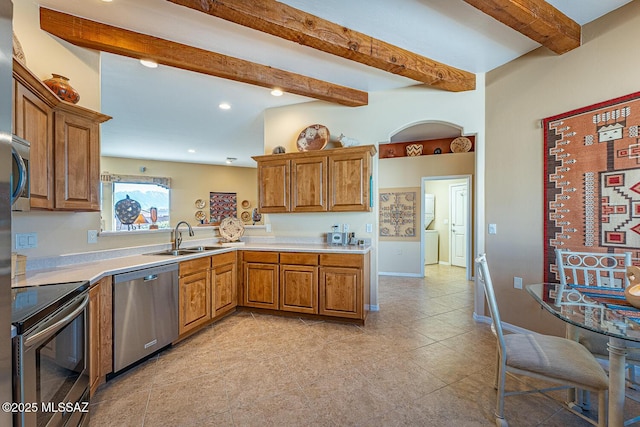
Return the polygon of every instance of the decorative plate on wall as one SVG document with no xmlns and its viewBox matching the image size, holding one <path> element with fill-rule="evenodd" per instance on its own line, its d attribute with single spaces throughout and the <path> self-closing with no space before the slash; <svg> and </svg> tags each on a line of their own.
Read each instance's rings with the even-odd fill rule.
<svg viewBox="0 0 640 427">
<path fill-rule="evenodd" d="M 197 211 L 195 214 L 195 218 L 199 221 L 203 221 L 206 217 L 204 212 L 202 211 Z"/>
<path fill-rule="evenodd" d="M 319 124 L 315 124 L 309 126 L 300 133 L 297 140 L 297 147 L 300 152 L 309 151 L 322 150 L 328 143 L 330 135 L 328 128 L 326 126 Z"/>
<path fill-rule="evenodd" d="M 219 232 L 222 237 L 228 242 L 234 242 L 240 239 L 244 233 L 244 225 L 238 218 L 234 217 L 225 217 L 221 222 L 219 228 Z"/>
<path fill-rule="evenodd" d="M 203 209 L 205 206 L 205 201 L 201 199 L 199 199 L 195 201 L 195 207 L 199 209 Z"/>
<path fill-rule="evenodd" d="M 251 222 L 252 218 L 251 213 L 248 211 L 243 211 L 241 214 L 241 219 L 246 223 Z"/>
<path fill-rule="evenodd" d="M 462 136 L 454 139 L 451 143 L 450 147 L 452 152 L 455 153 L 460 153 L 467 152 L 471 149 L 472 145 L 472 143 L 470 139 Z"/>
</svg>

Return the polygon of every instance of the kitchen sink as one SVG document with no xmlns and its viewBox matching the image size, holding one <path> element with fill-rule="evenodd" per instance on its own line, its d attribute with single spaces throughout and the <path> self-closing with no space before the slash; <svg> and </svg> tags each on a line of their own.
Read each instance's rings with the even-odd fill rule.
<svg viewBox="0 0 640 427">
<path fill-rule="evenodd" d="M 188 248 L 185 248 L 177 250 L 168 250 L 156 252 L 145 254 L 146 255 L 160 255 L 173 256 L 188 255 L 201 252 L 215 250 L 223 248 L 223 246 L 217 245 L 212 246 L 200 246 Z"/>
<path fill-rule="evenodd" d="M 186 249 L 181 249 L 177 250 L 168 250 L 157 252 L 149 253 L 144 255 L 161 255 L 172 256 L 187 255 L 192 254 L 197 251 L 195 251 Z"/>
<path fill-rule="evenodd" d="M 220 245 L 215 245 L 211 246 L 199 246 L 190 248 L 186 248 L 182 250 L 187 250 L 191 252 L 199 252 L 213 250 L 221 249 L 224 247 Z"/>
</svg>

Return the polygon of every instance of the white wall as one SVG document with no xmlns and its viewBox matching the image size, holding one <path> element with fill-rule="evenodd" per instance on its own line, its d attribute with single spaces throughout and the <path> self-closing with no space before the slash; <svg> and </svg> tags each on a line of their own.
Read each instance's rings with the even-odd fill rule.
<svg viewBox="0 0 640 427">
<path fill-rule="evenodd" d="M 447 154 L 413 157 L 402 157 L 379 160 L 379 174 L 378 178 L 379 188 L 420 187 L 423 177 L 466 175 L 474 175 L 476 156 L 474 152 L 464 153 Z M 379 241 L 379 271 L 387 273 L 397 273 L 417 276 L 421 275 L 423 259 L 420 254 L 420 242 L 385 241 Z M 436 214 L 440 214 L 441 197 L 436 197 Z M 442 241 L 440 247 L 440 257 L 442 257 Z M 435 223 L 441 225 L 442 217 Z M 445 249 L 448 251 L 448 244 Z M 448 215 L 448 206 L 446 211 Z"/>
<path fill-rule="evenodd" d="M 22 46 L 25 53 L 27 68 L 42 80 L 50 78 L 52 73 L 60 74 L 70 79 L 69 82 L 80 94 L 78 105 L 100 112 L 100 52 L 74 46 L 41 30 L 39 26 L 39 3 L 32 0 L 13 0 L 14 6 L 14 16 L 13 21 L 14 31 Z"/>
<path fill-rule="evenodd" d="M 640 65 L 637 42 L 640 38 L 640 2 L 634 1 L 583 27 L 583 41 L 581 47 L 562 55 L 556 55 L 542 47 L 487 74 L 486 215 L 487 223 L 497 223 L 497 234 L 486 236 L 487 255 L 503 321 L 540 332 L 563 334 L 563 324 L 548 314 L 523 290 L 513 289 L 513 276 L 523 277 L 525 283 L 539 283 L 543 277 L 543 130 L 540 125 L 541 119 L 639 91 L 638 72 Z"/>
<path fill-rule="evenodd" d="M 369 105 L 355 108 L 344 107 L 321 102 L 316 102 L 272 109 L 265 111 L 265 153 L 269 154 L 275 146 L 284 146 L 288 152 L 296 151 L 296 138 L 300 131 L 311 124 L 318 123 L 327 126 L 333 136 L 342 134 L 358 140 L 363 144 L 388 143 L 391 136 L 410 125 L 433 121 L 454 124 L 462 129 L 463 134 L 476 134 L 476 156 L 484 151 L 484 75 L 477 75 L 476 91 L 453 93 L 428 88 L 422 85 L 390 91 L 369 94 Z M 371 213 L 301 214 L 270 214 L 269 218 L 275 235 L 301 235 L 318 237 L 329 231 L 331 224 L 349 222 L 352 230 L 360 237 L 372 238 L 375 248 L 372 260 L 372 304 L 377 306 L 377 270 L 383 271 L 378 262 L 387 262 L 387 253 L 383 258 L 377 239 L 378 218 L 377 199 Z M 378 160 L 377 154 L 374 160 L 374 194 L 377 198 L 378 188 L 409 186 L 395 183 L 404 180 L 404 176 L 408 174 L 416 177 L 415 186 L 420 188 L 420 178 L 428 173 L 421 167 L 421 162 L 432 156 L 410 158 Z M 397 163 L 400 172 L 392 175 L 380 173 L 385 163 L 390 164 L 400 160 L 414 163 Z M 368 223 L 374 224 L 374 233 L 368 234 L 364 226 Z M 472 166 L 475 153 L 466 153 L 459 156 L 470 156 Z M 407 265 L 399 271 L 411 271 Z M 417 261 L 420 258 L 418 245 Z M 408 250 L 405 255 L 413 253 Z"/>
<path fill-rule="evenodd" d="M 248 200 L 254 208 L 257 203 L 257 170 L 253 168 L 208 165 L 103 157 L 101 161 L 102 170 L 113 174 L 140 175 L 139 168 L 144 165 L 147 169 L 145 174 L 149 176 L 171 177 L 171 224 L 175 225 L 179 220 L 185 220 L 193 226 L 196 234 L 192 239 L 184 232 L 185 244 L 188 240 L 210 238 L 212 242 L 217 241 L 218 232 L 210 227 L 197 227 L 198 222 L 194 216 L 197 210 L 194 204 L 197 199 L 208 200 L 210 191 L 237 192 L 238 216 L 242 210 L 239 203 L 243 200 Z M 63 212 L 31 211 L 31 212 L 13 212 L 12 232 L 15 242 L 15 233 L 38 233 L 38 248 L 20 250 L 21 254 L 27 255 L 29 259 L 46 258 L 64 254 L 157 244 L 170 243 L 170 233 L 165 231 L 137 234 L 123 233 L 100 235 L 97 244 L 87 244 L 87 230 L 100 230 L 100 212 Z M 261 230 L 246 229 L 246 235 L 259 235 L 266 234 Z"/>
</svg>

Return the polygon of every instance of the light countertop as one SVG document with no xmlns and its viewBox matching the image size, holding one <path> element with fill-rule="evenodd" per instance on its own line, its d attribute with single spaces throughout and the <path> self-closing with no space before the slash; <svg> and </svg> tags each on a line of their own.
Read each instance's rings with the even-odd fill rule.
<svg viewBox="0 0 640 427">
<path fill-rule="evenodd" d="M 371 246 L 346 246 L 311 243 L 277 243 L 247 243 L 243 245 L 177 256 L 165 255 L 134 255 L 73 264 L 46 269 L 27 271 L 25 275 L 16 276 L 12 281 L 12 287 L 32 286 L 55 283 L 88 280 L 93 284 L 103 277 L 139 269 L 149 268 L 217 254 L 240 250 L 291 252 L 313 252 L 365 254 L 371 251 Z"/>
</svg>

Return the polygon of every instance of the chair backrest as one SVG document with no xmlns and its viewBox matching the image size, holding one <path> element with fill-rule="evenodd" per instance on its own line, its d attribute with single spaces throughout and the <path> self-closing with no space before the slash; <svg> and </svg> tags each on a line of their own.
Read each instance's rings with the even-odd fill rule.
<svg viewBox="0 0 640 427">
<path fill-rule="evenodd" d="M 498 309 L 497 303 L 493 286 L 486 258 L 486 254 L 482 254 L 475 259 L 477 265 L 478 277 L 484 287 L 484 291 L 489 308 L 492 320 L 493 330 L 497 337 L 500 347 L 501 354 L 504 355 L 505 344 L 500 315 Z"/>
<path fill-rule="evenodd" d="M 561 287 L 562 290 L 568 284 L 582 285 L 589 286 L 621 288 L 625 288 L 628 284 L 626 273 L 626 267 L 631 265 L 631 252 L 615 253 L 577 252 L 560 249 L 556 249 L 556 261 Z"/>
</svg>

